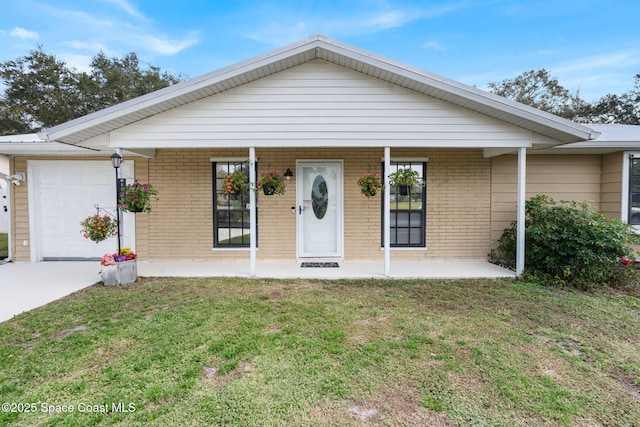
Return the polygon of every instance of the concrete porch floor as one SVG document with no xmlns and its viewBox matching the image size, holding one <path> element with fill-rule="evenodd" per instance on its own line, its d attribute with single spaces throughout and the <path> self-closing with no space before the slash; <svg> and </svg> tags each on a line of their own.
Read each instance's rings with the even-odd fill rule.
<svg viewBox="0 0 640 427">
<path fill-rule="evenodd" d="M 452 279 L 475 278 L 515 278 L 515 272 L 484 261 L 437 261 L 403 262 L 391 262 L 390 274 L 389 279 Z M 290 279 L 301 278 L 324 279 L 358 279 L 371 278 L 384 279 L 384 264 L 380 262 L 350 261 L 339 261 L 339 267 L 310 267 L 302 268 L 299 261 L 258 261 L 256 267 L 256 278 L 285 278 Z M 138 261 L 138 275 L 144 277 L 250 277 L 249 261 L 219 262 L 180 262 Z"/>
</svg>

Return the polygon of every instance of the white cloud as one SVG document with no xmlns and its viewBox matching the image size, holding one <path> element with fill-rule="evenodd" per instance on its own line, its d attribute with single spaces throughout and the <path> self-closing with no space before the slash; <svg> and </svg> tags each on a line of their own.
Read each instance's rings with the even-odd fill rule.
<svg viewBox="0 0 640 427">
<path fill-rule="evenodd" d="M 193 46 L 199 42 L 199 39 L 196 34 L 192 32 L 181 40 L 176 40 L 168 38 L 164 36 L 159 36 L 143 33 L 131 36 L 139 40 L 141 47 L 144 47 L 154 53 L 164 55 L 174 55 L 189 47 Z"/>
<path fill-rule="evenodd" d="M 422 48 L 438 51 L 443 51 L 448 49 L 444 46 L 444 45 L 439 42 L 435 40 L 429 40 L 422 44 Z"/>
<path fill-rule="evenodd" d="M 10 36 L 15 37 L 22 39 L 31 39 L 33 40 L 38 39 L 39 35 L 38 33 L 34 31 L 30 31 L 23 28 L 18 27 L 14 27 L 9 33 Z"/>
<path fill-rule="evenodd" d="M 126 12 L 128 14 L 139 19 L 146 20 L 148 18 L 139 11 L 130 3 L 126 0 L 102 0 L 106 3 L 111 4 Z"/>
</svg>

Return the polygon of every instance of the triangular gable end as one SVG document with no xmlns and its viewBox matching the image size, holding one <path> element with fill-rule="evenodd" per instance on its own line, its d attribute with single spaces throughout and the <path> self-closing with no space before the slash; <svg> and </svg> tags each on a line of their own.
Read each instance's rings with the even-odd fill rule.
<svg viewBox="0 0 640 427">
<path fill-rule="evenodd" d="M 416 146 L 427 147 L 523 147 L 531 143 L 531 132 L 489 117 L 322 60 L 315 60 L 301 65 L 162 113 L 111 132 L 109 140 L 113 146 L 125 148 L 265 147 L 312 146 L 329 147 Z"/>
<path fill-rule="evenodd" d="M 319 59 L 356 71 L 437 99 L 445 100 L 450 103 L 551 138 L 564 143 L 586 140 L 594 137 L 594 132 L 590 129 L 572 122 L 544 112 L 418 69 L 317 34 L 304 40 L 190 80 L 140 97 L 48 129 L 43 134 L 47 139 L 76 144 L 93 137 L 107 133 L 171 109 L 223 92 L 303 64 Z"/>
</svg>

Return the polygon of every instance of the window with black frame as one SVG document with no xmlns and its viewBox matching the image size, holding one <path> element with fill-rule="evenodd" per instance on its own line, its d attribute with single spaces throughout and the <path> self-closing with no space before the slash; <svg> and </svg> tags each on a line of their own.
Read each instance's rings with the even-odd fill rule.
<svg viewBox="0 0 640 427">
<path fill-rule="evenodd" d="M 640 158 L 631 157 L 629 164 L 630 164 L 629 178 L 629 214 L 628 212 L 629 223 L 635 225 L 640 225 Z"/>
<path fill-rule="evenodd" d="M 226 177 L 232 175 L 236 172 L 243 172 L 248 184 L 249 169 L 248 162 L 238 161 L 216 161 L 212 163 L 215 184 L 214 189 L 213 211 L 214 231 L 214 247 L 222 248 L 249 247 L 250 243 L 249 189 L 231 193 L 227 193 Z"/>
<path fill-rule="evenodd" d="M 425 247 L 426 213 L 426 186 L 418 184 L 411 187 L 406 195 L 398 188 L 390 187 L 390 208 L 386 210 L 383 201 L 382 215 L 390 214 L 390 247 Z M 426 178 L 426 162 L 418 161 L 413 162 L 409 161 L 399 162 L 392 161 L 390 165 L 390 172 L 394 173 L 401 169 L 410 169 L 417 172 L 420 182 L 424 182 Z M 384 230 L 382 230 L 382 241 L 384 246 Z"/>
</svg>

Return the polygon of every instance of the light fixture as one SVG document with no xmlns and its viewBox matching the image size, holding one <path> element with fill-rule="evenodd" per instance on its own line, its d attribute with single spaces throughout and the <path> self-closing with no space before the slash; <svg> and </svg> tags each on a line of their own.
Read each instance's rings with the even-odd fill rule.
<svg viewBox="0 0 640 427">
<path fill-rule="evenodd" d="M 116 152 L 114 152 L 114 153 L 111 157 L 111 161 L 114 168 L 117 169 L 121 166 L 122 161 L 122 157 Z"/>
<path fill-rule="evenodd" d="M 289 167 L 284 174 L 284 177 L 288 180 L 289 180 L 294 176 L 293 173 Z"/>
</svg>

